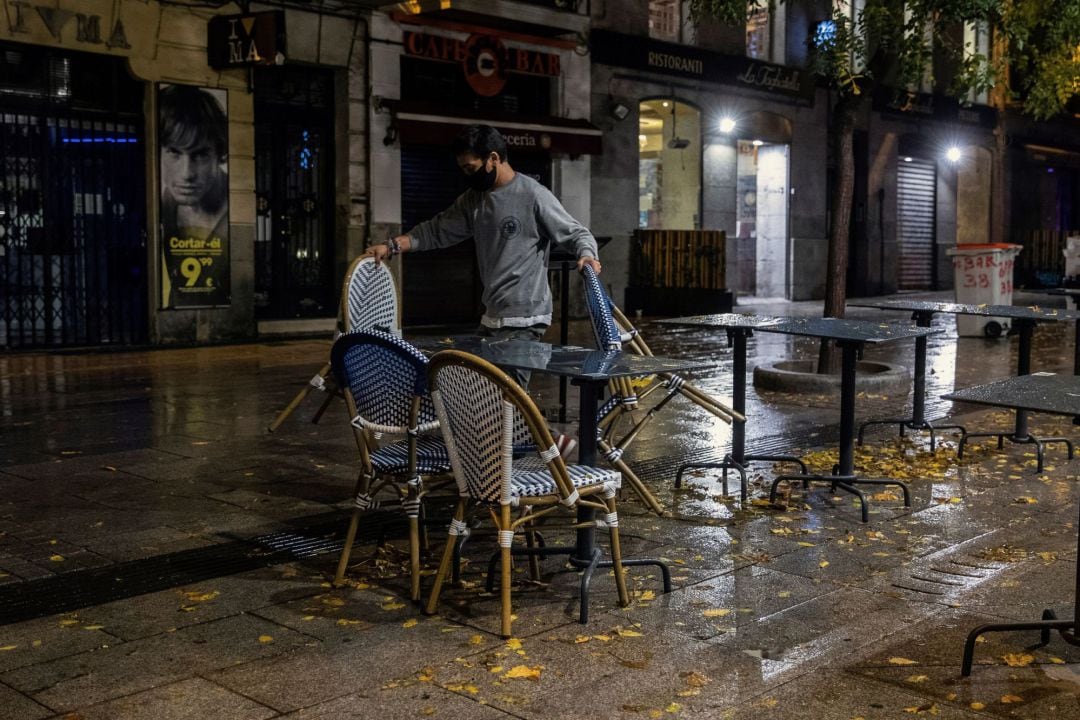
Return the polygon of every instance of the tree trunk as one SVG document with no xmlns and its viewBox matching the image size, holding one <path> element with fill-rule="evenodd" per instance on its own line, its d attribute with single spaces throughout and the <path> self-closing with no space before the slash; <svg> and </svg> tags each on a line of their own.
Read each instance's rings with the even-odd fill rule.
<svg viewBox="0 0 1080 720">
<path fill-rule="evenodd" d="M 853 201 L 854 179 L 853 131 L 858 107 L 858 97 L 842 95 L 836 106 L 831 132 L 835 150 L 836 174 L 830 223 L 831 227 L 828 245 L 824 313 L 825 317 L 844 318 L 846 299 L 846 281 L 849 253 L 849 232 Z M 827 374 L 839 367 L 837 349 L 828 341 L 822 340 L 818 361 L 818 373 Z"/>
</svg>

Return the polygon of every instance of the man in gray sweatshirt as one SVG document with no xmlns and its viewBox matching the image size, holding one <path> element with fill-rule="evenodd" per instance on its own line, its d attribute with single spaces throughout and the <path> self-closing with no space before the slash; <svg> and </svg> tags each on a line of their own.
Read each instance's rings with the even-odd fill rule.
<svg viewBox="0 0 1080 720">
<path fill-rule="evenodd" d="M 470 125 L 453 143 L 453 152 L 470 186 L 449 208 L 405 233 L 371 249 L 377 262 L 403 252 L 416 252 L 448 247 L 473 237 L 483 288 L 482 301 L 485 307 L 479 334 L 499 338 L 540 339 L 552 320 L 552 301 L 547 276 L 548 256 L 553 245 L 567 245 L 578 255 L 578 269 L 588 263 L 598 274 L 602 268 L 597 258 L 597 244 L 592 234 L 569 214 L 551 192 L 531 178 L 515 172 L 508 162 L 505 140 L 492 126 Z"/>
</svg>

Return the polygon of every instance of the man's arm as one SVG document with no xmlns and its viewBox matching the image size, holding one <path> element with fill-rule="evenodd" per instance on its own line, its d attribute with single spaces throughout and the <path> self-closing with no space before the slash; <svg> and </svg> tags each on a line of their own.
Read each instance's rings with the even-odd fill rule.
<svg viewBox="0 0 1080 720">
<path fill-rule="evenodd" d="M 377 263 L 397 254 L 412 251 L 422 251 L 453 246 L 471 237 L 473 233 L 470 210 L 463 194 L 448 208 L 431 219 L 419 224 L 406 234 L 396 236 L 386 243 L 372 246 L 370 250 Z"/>
<path fill-rule="evenodd" d="M 578 259 L 577 267 L 579 272 L 587 263 L 598 275 L 601 271 L 601 265 L 598 259 L 598 250 L 596 241 L 592 233 L 568 213 L 559 201 L 552 193 L 545 191 L 537 195 L 536 217 L 539 229 L 557 245 L 572 247 Z"/>
</svg>

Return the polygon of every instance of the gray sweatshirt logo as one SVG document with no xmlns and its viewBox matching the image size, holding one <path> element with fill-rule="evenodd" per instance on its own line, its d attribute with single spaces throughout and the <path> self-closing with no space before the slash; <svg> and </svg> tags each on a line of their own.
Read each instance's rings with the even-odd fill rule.
<svg viewBox="0 0 1080 720">
<path fill-rule="evenodd" d="M 502 240 L 510 240 L 516 237 L 521 232 L 521 224 L 516 217 L 509 216 L 502 219 L 500 226 L 500 235 Z"/>
</svg>

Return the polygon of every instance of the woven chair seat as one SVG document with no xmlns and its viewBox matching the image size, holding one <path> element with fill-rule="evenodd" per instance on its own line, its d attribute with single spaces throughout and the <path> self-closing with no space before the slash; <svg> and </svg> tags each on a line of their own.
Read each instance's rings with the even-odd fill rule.
<svg viewBox="0 0 1080 720">
<path fill-rule="evenodd" d="M 558 490 L 550 473 L 538 458 L 536 463 L 530 458 L 522 460 L 515 460 L 511 473 L 511 493 L 513 497 L 533 497 L 557 494 Z M 621 487 L 621 474 L 617 471 L 601 468 L 578 465 L 567 465 L 566 468 L 572 484 L 575 488 L 606 483 L 614 483 L 616 488 Z M 541 467 L 537 467 L 538 461 Z"/>
<path fill-rule="evenodd" d="M 448 452 L 441 437 L 420 435 L 417 439 L 417 473 L 423 475 L 449 473 L 451 468 Z M 379 473 L 386 474 L 402 474 L 408 471 L 408 440 L 402 440 L 379 448 L 371 454 L 372 467 Z"/>
</svg>

